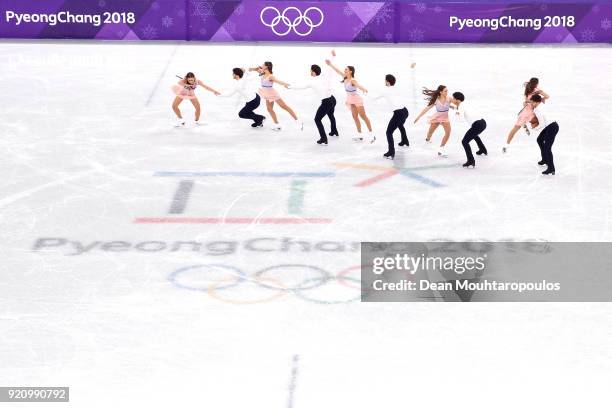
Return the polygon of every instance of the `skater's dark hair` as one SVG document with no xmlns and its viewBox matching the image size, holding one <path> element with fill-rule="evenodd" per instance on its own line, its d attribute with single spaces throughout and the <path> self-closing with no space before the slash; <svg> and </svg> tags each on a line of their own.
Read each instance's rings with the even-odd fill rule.
<svg viewBox="0 0 612 408">
<path fill-rule="evenodd" d="M 387 82 L 392 86 L 394 86 L 396 82 L 396 78 L 391 74 L 387 74 L 385 77 L 386 82 Z"/>
<path fill-rule="evenodd" d="M 319 76 L 321 73 L 321 69 L 319 65 L 314 64 L 312 65 L 311 66 L 311 71 L 315 73 L 316 76 Z"/>
<path fill-rule="evenodd" d="M 355 77 L 355 73 L 357 71 L 355 70 L 354 66 L 347 66 L 347 69 L 351 72 L 351 76 L 354 80 Z M 345 76 L 341 82 L 342 83 L 349 78 Z"/>
<path fill-rule="evenodd" d="M 541 95 L 537 94 L 535 94 L 530 97 L 530 100 L 537 103 L 542 102 L 543 99 Z"/>
<path fill-rule="evenodd" d="M 442 92 L 447 87 L 444 85 L 439 85 L 436 90 L 432 90 L 424 87 L 422 91 L 422 94 L 426 96 L 424 99 L 428 101 L 428 106 L 434 105 L 436 101 L 440 96 Z"/>
<path fill-rule="evenodd" d="M 193 72 L 189 72 L 185 75 L 184 79 L 187 83 L 187 80 L 190 78 L 194 78 L 195 80 L 195 74 Z"/>
<path fill-rule="evenodd" d="M 244 73 L 243 69 L 239 68 L 233 68 L 232 70 L 233 74 L 241 78 L 243 77 Z"/>
<path fill-rule="evenodd" d="M 271 75 L 273 72 L 273 66 L 272 62 L 268 61 L 265 61 L 263 65 L 267 68 Z"/>
<path fill-rule="evenodd" d="M 525 96 L 527 96 L 535 91 L 539 83 L 539 79 L 535 77 L 534 77 L 524 84 L 525 86 Z"/>
<path fill-rule="evenodd" d="M 464 94 L 460 92 L 455 92 L 451 95 L 454 96 L 452 97 L 462 102 L 465 100 Z"/>
</svg>

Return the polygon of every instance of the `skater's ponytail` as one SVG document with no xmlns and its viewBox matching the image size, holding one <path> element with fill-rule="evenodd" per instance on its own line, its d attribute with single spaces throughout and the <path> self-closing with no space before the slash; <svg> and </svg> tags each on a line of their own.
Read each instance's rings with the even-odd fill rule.
<svg viewBox="0 0 612 408">
<path fill-rule="evenodd" d="M 352 80 L 353 79 L 355 79 L 355 70 L 354 66 L 347 66 L 347 68 L 351 73 Z M 349 78 L 345 76 L 341 82 L 342 83 L 343 83 Z"/>
<path fill-rule="evenodd" d="M 436 101 L 440 96 L 446 87 L 445 85 L 439 85 L 436 90 L 432 90 L 424 87 L 421 94 L 425 95 L 425 100 L 429 101 L 428 102 L 428 106 L 434 105 Z"/>
<path fill-rule="evenodd" d="M 525 86 L 525 96 L 527 96 L 533 93 L 537 87 L 539 83 L 539 79 L 534 77 L 524 84 Z"/>
</svg>

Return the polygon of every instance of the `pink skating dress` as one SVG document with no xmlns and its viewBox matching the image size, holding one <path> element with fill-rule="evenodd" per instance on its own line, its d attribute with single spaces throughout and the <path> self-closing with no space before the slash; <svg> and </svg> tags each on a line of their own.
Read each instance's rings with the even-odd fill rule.
<svg viewBox="0 0 612 408">
<path fill-rule="evenodd" d="M 261 87 L 259 91 L 262 98 L 268 101 L 273 102 L 281 99 L 279 94 L 273 87 L 273 82 L 268 79 L 263 75 L 261 78 Z"/>
<path fill-rule="evenodd" d="M 187 99 L 191 100 L 196 99 L 195 90 L 198 86 L 197 81 L 193 84 L 188 84 L 185 80 L 181 80 L 177 84 L 172 86 L 172 90 L 175 94 L 175 95 L 184 100 Z"/>
<path fill-rule="evenodd" d="M 436 112 L 429 117 L 429 123 L 432 124 L 449 123 L 449 118 L 448 114 L 450 107 L 450 99 L 451 98 L 447 97 L 444 103 L 440 102 L 438 98 L 435 102 L 435 108 Z"/>
<path fill-rule="evenodd" d="M 354 106 L 360 107 L 364 106 L 363 99 L 359 94 L 357 88 L 352 84 L 351 80 L 347 79 L 344 81 L 344 85 L 346 93 L 346 105 L 350 107 L 352 105 L 356 105 Z"/>
<path fill-rule="evenodd" d="M 517 121 L 515 126 L 521 127 L 532 120 L 534 116 L 533 109 L 529 101 L 532 95 L 539 93 L 539 88 L 535 88 L 533 92 L 525 96 L 524 107 L 519 113 Z"/>
</svg>

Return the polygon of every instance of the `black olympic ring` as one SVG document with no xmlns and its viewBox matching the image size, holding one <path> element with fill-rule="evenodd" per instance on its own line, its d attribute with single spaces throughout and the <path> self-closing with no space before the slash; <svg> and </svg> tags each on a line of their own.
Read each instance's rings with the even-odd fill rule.
<svg viewBox="0 0 612 408">
<path fill-rule="evenodd" d="M 277 8 L 272 6 L 269 6 L 262 9 L 260 13 L 260 19 L 261 23 L 268 27 L 270 27 L 277 36 L 286 36 L 292 31 L 299 36 L 307 36 L 312 33 L 312 31 L 323 23 L 324 19 L 324 15 L 321 9 L 317 7 L 309 7 L 302 14 L 302 11 L 296 7 L 292 6 L 285 8 L 282 13 Z M 273 11 L 276 15 L 268 22 L 264 17 L 264 13 L 269 10 Z M 319 13 L 319 21 L 315 24 L 312 17 L 309 15 L 317 12 Z M 299 32 L 298 27 L 303 23 L 309 28 L 306 32 Z M 290 11 L 295 11 L 298 15 L 292 20 L 286 14 Z M 286 30 L 281 32 L 277 31 L 276 27 L 281 24 L 286 27 Z"/>
</svg>

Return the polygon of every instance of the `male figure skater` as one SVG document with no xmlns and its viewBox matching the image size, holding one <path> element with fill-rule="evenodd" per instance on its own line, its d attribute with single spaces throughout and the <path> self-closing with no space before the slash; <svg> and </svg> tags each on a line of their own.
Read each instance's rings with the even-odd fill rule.
<svg viewBox="0 0 612 408">
<path fill-rule="evenodd" d="M 254 113 L 254 110 L 259 107 L 261 100 L 260 96 L 256 91 L 256 87 L 252 76 L 243 68 L 233 68 L 232 71 L 233 79 L 236 81 L 231 92 L 221 94 L 222 97 L 230 97 L 237 93 L 238 93 L 240 98 L 246 102 L 243 108 L 239 111 L 238 116 L 243 119 L 248 119 L 254 122 L 250 125 L 254 128 L 262 127 L 265 120 L 264 116 Z"/>
<path fill-rule="evenodd" d="M 485 130 L 487 125 L 485 120 L 479 116 L 465 109 L 465 105 L 463 103 L 465 98 L 462 92 L 455 92 L 452 94 L 453 98 L 451 102 L 456 106 L 455 116 L 460 116 L 462 115 L 466 122 L 471 123 L 471 127 L 466 133 L 462 140 L 462 144 L 467 157 L 467 162 L 462 165 L 466 168 L 475 167 L 475 160 L 469 143 L 474 140 L 478 147 L 477 155 L 488 154 L 487 150 L 480 137 L 480 134 Z"/>
<path fill-rule="evenodd" d="M 336 103 L 336 99 L 333 94 L 332 90 L 331 77 L 330 73 L 326 72 L 322 76 L 322 71 L 319 65 L 313 64 L 310 68 L 310 76 L 309 80 L 306 84 L 295 86 L 291 86 L 290 89 L 298 90 L 309 89 L 313 90 L 317 96 L 321 101 L 320 105 L 317 110 L 314 120 L 320 137 L 316 144 L 323 145 L 328 145 L 328 140 L 322 120 L 327 115 L 331 125 L 331 131 L 328 136 L 339 136 L 336 126 L 336 122 L 334 114 Z M 332 50 L 332 56 L 335 56 L 335 52 Z M 328 66 L 327 71 L 331 70 Z"/>
<path fill-rule="evenodd" d="M 540 131 L 537 141 L 541 151 L 542 160 L 537 163 L 540 165 L 546 165 L 547 169 L 541 173 L 544 175 L 555 175 L 555 167 L 553 159 L 552 146 L 560 127 L 556 121 L 552 121 L 546 112 L 543 102 L 543 98 L 540 94 L 535 94 L 530 97 L 530 102 L 537 120 L 537 123 L 530 122 L 533 130 Z"/>
<path fill-rule="evenodd" d="M 401 142 L 397 145 L 402 146 L 409 146 L 409 143 L 404 125 L 409 115 L 409 113 L 404 103 L 403 97 L 395 86 L 396 82 L 396 78 L 390 74 L 385 75 L 385 87 L 383 91 L 378 93 L 369 93 L 373 99 L 381 99 L 385 101 L 387 108 L 393 112 L 387 128 L 386 133 L 388 144 L 388 150 L 383 156 L 386 158 L 393 160 L 395 155 L 395 151 L 393 135 L 394 131 L 399 129 L 401 136 Z"/>
</svg>

